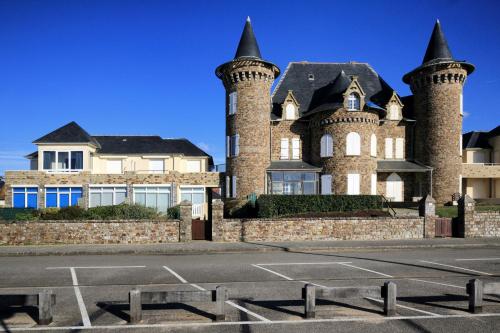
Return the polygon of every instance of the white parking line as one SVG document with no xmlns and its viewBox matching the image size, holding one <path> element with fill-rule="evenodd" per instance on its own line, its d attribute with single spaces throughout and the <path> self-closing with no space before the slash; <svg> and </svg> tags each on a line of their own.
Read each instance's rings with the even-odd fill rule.
<svg viewBox="0 0 500 333">
<path fill-rule="evenodd" d="M 240 306 L 235 303 L 231 301 L 227 300 L 225 303 L 238 309 L 245 312 L 250 315 L 262 321 L 270 322 L 270 320 L 264 317 L 245 308 Z M 170 268 L 166 266 L 163 266 L 163 267 L 182 282 L 182 283 L 186 284 L 189 282 L 186 280 L 181 276 Z M 197 289 L 202 291 L 206 291 L 206 289 L 196 284 L 192 283 L 190 283 L 191 286 Z"/>
<path fill-rule="evenodd" d="M 500 258 L 467 258 L 463 259 L 454 259 L 457 261 L 493 261 L 500 260 Z"/>
<path fill-rule="evenodd" d="M 481 274 L 484 275 L 493 275 L 493 274 L 485 272 L 479 271 L 461 267 L 444 264 L 433 262 L 432 261 L 418 260 L 421 262 L 447 267 L 468 271 Z"/>
<path fill-rule="evenodd" d="M 79 288 L 78 286 L 78 282 L 75 270 L 72 266 L 71 268 L 69 268 L 71 273 L 72 281 L 75 294 L 79 308 L 81 314 L 83 326 L 86 327 L 92 327 L 85 305 L 84 301 Z"/>
<path fill-rule="evenodd" d="M 257 264 L 255 265 L 262 266 L 277 266 L 296 265 L 325 265 L 344 264 L 349 264 L 353 262 L 293 262 L 291 263 L 267 263 Z"/>
<path fill-rule="evenodd" d="M 70 266 L 64 267 L 66 266 L 62 266 L 60 267 L 47 267 L 45 268 L 49 270 L 54 269 L 67 269 L 71 268 L 78 269 L 106 269 L 133 268 L 144 268 L 147 266 Z"/>
<path fill-rule="evenodd" d="M 400 304 L 396 304 L 397 307 L 399 307 L 417 312 L 433 316 L 437 317 L 441 317 L 441 315 L 431 312 L 426 311 L 411 307 L 405 306 Z M 383 303 L 384 303 L 384 300 L 374 298 L 370 297 L 365 297 L 365 298 L 376 302 Z"/>
<path fill-rule="evenodd" d="M 411 278 L 407 280 L 409 280 L 421 282 L 433 284 L 446 286 L 451 287 L 463 289 L 467 289 L 465 287 L 454 285 L 448 284 L 432 281 L 430 281 L 424 280 Z"/>
<path fill-rule="evenodd" d="M 187 283 L 187 281 L 182 277 L 174 271 L 168 267 L 167 266 L 163 266 L 163 268 L 170 272 L 173 275 L 183 283 Z"/>
<path fill-rule="evenodd" d="M 256 267 L 269 272 L 285 279 L 291 281 L 293 281 L 293 279 L 287 276 L 264 267 L 262 267 L 256 264 L 252 264 L 252 266 Z"/>
<path fill-rule="evenodd" d="M 119 332 L 127 330 L 166 328 L 170 328 L 187 327 L 191 328 L 208 327 L 231 326 L 252 325 L 309 325 L 313 323 L 355 322 L 372 322 L 376 318 L 377 321 L 422 320 L 464 318 L 477 318 L 500 317 L 500 313 L 483 313 L 479 314 L 463 314 L 443 315 L 435 316 L 431 315 L 411 316 L 377 317 L 342 317 L 323 319 L 293 320 L 261 321 L 218 322 L 200 322 L 178 323 L 150 324 L 126 325 L 107 325 L 84 328 L 80 326 L 50 327 L 24 327 L 8 328 L 8 331 L 0 326 L 0 332 L 29 331 L 78 331 L 99 329 L 100 330 L 116 330 Z"/>
<path fill-rule="evenodd" d="M 393 278 L 393 276 L 379 272 L 356 266 L 349 264 L 344 263 L 340 263 L 338 264 L 346 266 L 361 270 L 370 272 L 376 274 L 386 277 L 391 278 Z"/>
</svg>

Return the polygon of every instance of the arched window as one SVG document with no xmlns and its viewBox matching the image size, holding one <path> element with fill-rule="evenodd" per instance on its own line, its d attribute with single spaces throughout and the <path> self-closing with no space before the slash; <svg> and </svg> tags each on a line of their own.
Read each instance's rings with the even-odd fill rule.
<svg viewBox="0 0 500 333">
<path fill-rule="evenodd" d="M 320 144 L 320 156 L 323 157 L 329 157 L 333 156 L 333 138 L 330 134 L 326 134 L 322 136 Z"/>
<path fill-rule="evenodd" d="M 348 110 L 351 111 L 359 111 L 360 109 L 360 98 L 358 94 L 356 93 L 351 93 L 348 97 Z"/>
<path fill-rule="evenodd" d="M 377 155 L 377 139 L 375 134 L 373 134 L 371 135 L 370 146 L 370 153 L 372 157 L 376 157 Z"/>
<path fill-rule="evenodd" d="M 286 119 L 291 120 L 295 119 L 295 106 L 292 104 L 287 104 L 286 109 Z"/>
<path fill-rule="evenodd" d="M 392 120 L 398 120 L 400 119 L 399 114 L 399 108 L 396 104 L 392 104 L 389 109 L 389 119 Z"/>
<path fill-rule="evenodd" d="M 355 132 L 351 132 L 347 135 L 346 140 L 346 155 L 360 155 L 361 139 L 359 134 Z"/>
</svg>

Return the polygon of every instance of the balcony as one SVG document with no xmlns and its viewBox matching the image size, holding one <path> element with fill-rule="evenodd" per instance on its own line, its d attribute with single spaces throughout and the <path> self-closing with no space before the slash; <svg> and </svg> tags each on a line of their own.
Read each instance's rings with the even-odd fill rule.
<svg viewBox="0 0 500 333">
<path fill-rule="evenodd" d="M 500 163 L 462 163 L 462 178 L 500 178 Z"/>
</svg>

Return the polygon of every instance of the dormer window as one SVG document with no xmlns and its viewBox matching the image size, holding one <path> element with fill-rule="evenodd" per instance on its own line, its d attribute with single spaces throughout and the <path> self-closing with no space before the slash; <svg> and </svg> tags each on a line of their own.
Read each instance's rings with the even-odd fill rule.
<svg viewBox="0 0 500 333">
<path fill-rule="evenodd" d="M 309 74 L 308 77 L 309 81 L 314 81 L 314 75 L 313 74 Z"/>
<path fill-rule="evenodd" d="M 400 118 L 399 113 L 399 109 L 398 105 L 394 104 L 392 104 L 389 109 L 389 117 L 387 117 L 391 120 L 399 120 Z"/>
<path fill-rule="evenodd" d="M 296 109 L 294 105 L 292 103 L 288 103 L 285 110 L 286 111 L 285 118 L 288 120 L 292 120 L 296 118 L 295 113 L 296 113 Z"/>
<path fill-rule="evenodd" d="M 351 111 L 359 111 L 360 109 L 360 98 L 358 94 L 356 93 L 350 93 L 348 97 L 348 110 Z"/>
</svg>

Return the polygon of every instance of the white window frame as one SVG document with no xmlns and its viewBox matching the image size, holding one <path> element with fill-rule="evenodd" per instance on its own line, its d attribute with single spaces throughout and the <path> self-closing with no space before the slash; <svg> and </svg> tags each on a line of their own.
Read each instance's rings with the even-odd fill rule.
<svg viewBox="0 0 500 333">
<path fill-rule="evenodd" d="M 377 138 L 375 134 L 371 134 L 370 141 L 370 155 L 373 157 L 377 157 Z"/>
<path fill-rule="evenodd" d="M 321 175 L 321 195 L 331 195 L 332 193 L 332 180 L 333 178 L 331 174 L 325 174 Z"/>
<path fill-rule="evenodd" d="M 24 208 L 27 208 L 28 202 L 28 194 L 34 194 L 36 193 L 37 197 L 37 207 L 38 209 L 39 199 L 39 186 L 37 185 L 12 185 L 11 188 L 12 193 L 11 198 L 11 207 L 14 207 L 14 197 L 15 191 L 14 193 L 14 188 L 22 188 L 25 190 L 23 191 L 24 197 Z M 37 192 L 27 192 L 26 188 L 36 188 Z M 19 195 L 20 192 L 15 193 Z"/>
<path fill-rule="evenodd" d="M 280 143 L 280 159 L 284 160 L 288 160 L 289 158 L 289 139 L 287 138 L 281 138 Z"/>
<path fill-rule="evenodd" d="M 371 174 L 371 195 L 377 195 L 377 175 L 378 174 L 375 173 Z"/>
<path fill-rule="evenodd" d="M 398 159 L 404 159 L 404 150 L 405 142 L 404 138 L 396 138 L 395 141 L 395 158 Z"/>
<path fill-rule="evenodd" d="M 290 103 L 289 102 L 286 106 L 285 111 L 285 119 L 289 120 L 293 120 L 296 119 L 296 108 L 294 104 Z"/>
<path fill-rule="evenodd" d="M 126 198 L 128 197 L 128 193 L 127 186 L 125 185 L 116 185 L 112 184 L 114 185 L 89 185 L 88 202 L 89 208 L 94 207 L 100 207 L 103 205 L 95 206 L 91 206 L 91 194 L 96 193 L 98 193 L 102 195 L 104 193 L 112 193 L 113 199 L 112 198 L 113 203 L 112 205 L 122 204 L 116 202 L 116 194 L 119 193 L 125 193 L 125 199 L 122 203 L 126 202 Z M 101 198 L 101 203 L 102 201 L 102 196 Z"/>
<path fill-rule="evenodd" d="M 353 92 L 349 94 L 348 99 L 348 111 L 360 111 L 361 103 L 360 97 L 358 93 Z"/>
<path fill-rule="evenodd" d="M 332 157 L 333 155 L 333 137 L 332 135 L 327 133 L 322 136 L 320 142 L 320 157 Z"/>
<path fill-rule="evenodd" d="M 136 194 L 139 193 L 153 193 L 158 194 L 163 193 L 163 194 L 167 193 L 170 195 L 167 209 L 168 208 L 172 207 L 172 203 L 173 191 L 172 187 L 169 183 L 168 185 L 162 184 L 135 184 L 133 185 L 132 196 L 133 204 L 136 204 Z M 145 190 L 137 190 L 137 188 L 145 188 Z"/>
<path fill-rule="evenodd" d="M 347 195 L 359 195 L 360 193 L 360 182 L 361 178 L 359 173 L 348 173 L 347 176 Z"/>
<path fill-rule="evenodd" d="M 236 91 L 229 93 L 229 115 L 233 115 L 236 113 L 237 109 L 237 93 Z"/>
<path fill-rule="evenodd" d="M 292 157 L 291 155 L 292 160 L 296 160 L 300 159 L 300 139 L 298 138 L 292 138 Z"/>
<path fill-rule="evenodd" d="M 347 134 L 346 139 L 346 155 L 351 156 L 359 156 L 361 153 L 361 137 L 359 133 L 355 132 L 351 132 Z"/>
<path fill-rule="evenodd" d="M 384 146 L 385 152 L 385 159 L 393 159 L 393 139 L 391 138 L 385 138 L 385 148 Z"/>
<path fill-rule="evenodd" d="M 63 173 L 80 172 L 84 170 L 84 162 L 85 154 L 83 150 L 43 150 L 41 156 L 42 154 L 42 169 L 47 172 L 56 173 Z M 82 154 L 82 168 L 80 169 L 71 169 L 71 156 L 72 152 L 81 152 Z M 45 169 L 44 166 L 45 162 L 45 158 L 44 153 L 47 152 L 54 152 L 55 154 L 55 169 Z M 59 153 L 68 153 L 69 168 L 64 169 L 60 169 L 58 168 L 59 160 Z"/>
</svg>

